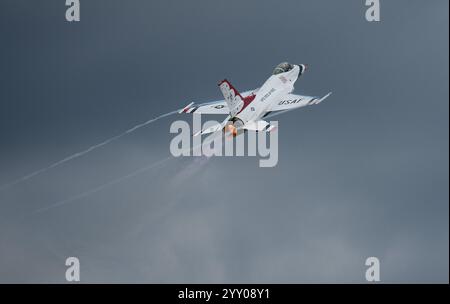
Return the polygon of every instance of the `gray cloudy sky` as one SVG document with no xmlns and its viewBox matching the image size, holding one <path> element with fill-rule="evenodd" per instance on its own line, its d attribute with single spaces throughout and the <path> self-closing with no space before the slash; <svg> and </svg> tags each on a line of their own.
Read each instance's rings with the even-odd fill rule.
<svg viewBox="0 0 450 304">
<path fill-rule="evenodd" d="M 109 0 L 81 1 L 81 23 L 66 23 L 64 1 L 1 0 L 0 13 L 0 185 L 10 181 L 99 142 L 152 117 L 180 108 L 190 101 L 205 101 L 221 97 L 216 82 L 226 76 L 240 91 L 257 87 L 269 76 L 274 66 L 282 61 L 309 64 L 310 68 L 296 85 L 296 92 L 318 96 L 333 90 L 333 95 L 322 104 L 279 116 L 279 162 L 275 168 L 259 168 L 256 158 L 178 158 L 92 195 L 40 213 L 36 211 L 169 156 L 169 125 L 177 116 L 162 120 L 89 154 L 0 193 L 0 282 L 65 282 L 65 258 L 76 255 L 81 261 L 81 282 L 217 283 L 221 282 L 248 283 L 364 282 L 365 259 L 371 255 L 380 258 L 382 282 L 449 282 L 449 178 L 448 0 L 381 1 L 381 23 L 370 23 L 364 20 L 364 1 L 207 1 L 127 1 Z"/>
</svg>

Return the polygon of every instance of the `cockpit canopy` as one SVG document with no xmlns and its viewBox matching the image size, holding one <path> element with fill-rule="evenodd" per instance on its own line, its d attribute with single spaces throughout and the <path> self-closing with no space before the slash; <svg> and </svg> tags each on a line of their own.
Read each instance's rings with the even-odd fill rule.
<svg viewBox="0 0 450 304">
<path fill-rule="evenodd" d="M 283 62 L 279 64 L 278 64 L 273 71 L 273 75 L 275 75 L 289 71 L 293 69 L 294 65 L 291 64 L 287 62 Z"/>
</svg>

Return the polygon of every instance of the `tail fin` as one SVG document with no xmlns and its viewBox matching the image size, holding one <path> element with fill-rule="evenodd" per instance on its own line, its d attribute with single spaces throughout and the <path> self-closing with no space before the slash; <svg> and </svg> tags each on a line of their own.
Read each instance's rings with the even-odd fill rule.
<svg viewBox="0 0 450 304">
<path fill-rule="evenodd" d="M 219 83 L 219 86 L 222 93 L 230 111 L 230 116 L 233 117 L 241 110 L 244 104 L 243 98 L 237 90 L 225 79 Z"/>
</svg>

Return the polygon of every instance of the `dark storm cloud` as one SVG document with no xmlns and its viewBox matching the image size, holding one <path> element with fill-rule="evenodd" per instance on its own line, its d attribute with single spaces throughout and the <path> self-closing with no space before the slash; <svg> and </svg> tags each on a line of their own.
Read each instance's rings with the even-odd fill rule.
<svg viewBox="0 0 450 304">
<path fill-rule="evenodd" d="M 382 282 L 448 282 L 448 1 L 384 1 L 381 5 L 381 23 L 366 23 L 364 1 L 229 1 L 225 3 L 206 1 L 82 1 L 81 22 L 72 25 L 64 21 L 65 1 L 7 1 L 1 1 L 0 96 L 0 185 L 99 142 L 152 117 L 180 108 L 190 101 L 205 101 L 221 97 L 216 82 L 226 77 L 241 91 L 259 86 L 279 61 L 309 64 L 310 68 L 296 85 L 296 92 L 320 96 L 332 90 L 334 94 L 321 105 L 279 115 L 279 162 L 275 168 L 259 168 L 256 158 L 177 159 L 87 197 L 38 214 L 34 212 L 169 156 L 170 120 L 161 121 L 0 194 L 0 282 L 64 282 L 65 257 L 78 256 L 82 264 L 82 282 L 364 282 L 365 259 L 371 255 L 380 258 Z"/>
</svg>

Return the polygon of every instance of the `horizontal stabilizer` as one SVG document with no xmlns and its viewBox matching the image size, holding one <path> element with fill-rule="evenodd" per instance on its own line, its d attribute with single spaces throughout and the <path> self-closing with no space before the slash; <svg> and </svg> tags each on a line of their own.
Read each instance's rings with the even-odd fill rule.
<svg viewBox="0 0 450 304">
<path fill-rule="evenodd" d="M 270 125 L 271 124 L 263 120 L 259 120 L 257 121 L 249 122 L 243 126 L 243 129 L 253 131 L 262 132 L 269 132 L 275 128 L 274 126 Z"/>
<path fill-rule="evenodd" d="M 222 130 L 225 125 L 226 125 L 230 118 L 230 116 L 227 116 L 227 117 L 223 122 L 219 124 L 219 123 L 211 127 L 204 129 L 193 134 L 193 136 L 195 136 L 212 133 Z"/>
</svg>

